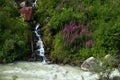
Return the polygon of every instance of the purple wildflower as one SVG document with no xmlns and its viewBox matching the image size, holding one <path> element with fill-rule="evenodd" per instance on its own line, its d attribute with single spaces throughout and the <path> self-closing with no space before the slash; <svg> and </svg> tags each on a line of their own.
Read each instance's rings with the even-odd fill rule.
<svg viewBox="0 0 120 80">
<path fill-rule="evenodd" d="M 90 31 L 87 30 L 86 26 L 82 25 L 78 25 L 74 22 L 76 21 L 75 20 L 71 21 L 69 25 L 65 25 L 63 31 L 63 39 L 64 41 L 66 46 L 68 46 L 72 45 L 73 46 L 71 47 L 75 49 L 79 47 L 77 46 L 81 47 L 79 46 L 84 46 L 85 45 L 87 47 L 93 44 L 93 40 L 92 42 L 91 37 L 92 36 Z M 91 39 L 86 41 L 87 37 L 89 39 Z M 83 35 L 84 34 L 86 35 Z"/>
</svg>

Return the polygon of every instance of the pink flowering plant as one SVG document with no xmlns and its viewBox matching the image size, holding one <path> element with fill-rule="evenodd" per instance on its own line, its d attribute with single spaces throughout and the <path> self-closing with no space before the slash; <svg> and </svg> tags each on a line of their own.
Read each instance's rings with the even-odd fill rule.
<svg viewBox="0 0 120 80">
<path fill-rule="evenodd" d="M 77 49 L 83 47 L 87 48 L 88 47 L 93 46 L 92 34 L 91 31 L 88 30 L 86 26 L 82 25 L 77 25 L 75 21 L 75 20 L 72 21 L 68 24 L 70 25 L 65 25 L 63 29 L 63 40 L 65 44 L 65 46 L 75 48 L 73 49 Z"/>
</svg>

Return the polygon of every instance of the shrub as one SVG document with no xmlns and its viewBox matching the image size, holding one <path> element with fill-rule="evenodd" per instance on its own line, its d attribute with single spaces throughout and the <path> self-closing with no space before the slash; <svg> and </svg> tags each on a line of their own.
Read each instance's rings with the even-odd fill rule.
<svg viewBox="0 0 120 80">
<path fill-rule="evenodd" d="M 54 45 L 54 49 L 51 54 L 51 56 L 52 60 L 56 62 L 57 60 L 57 63 L 67 63 L 71 60 L 70 56 L 72 56 L 68 54 L 71 52 L 67 50 L 64 45 L 63 41 L 61 37 L 61 33 L 60 33 L 56 35 Z"/>
<path fill-rule="evenodd" d="M 75 49 L 80 48 L 86 47 L 86 48 L 90 46 L 94 46 L 93 45 L 92 35 L 91 32 L 87 30 L 86 26 L 82 25 L 78 25 L 74 22 L 76 21 L 71 21 L 69 25 L 65 25 L 64 29 L 63 30 L 63 39 L 65 43 L 65 46 L 68 46 L 72 48 L 77 48 Z"/>
<path fill-rule="evenodd" d="M 77 63 L 79 64 L 80 60 L 83 60 L 91 56 L 97 56 L 102 57 L 106 54 L 116 54 L 116 52 L 120 50 L 120 27 L 119 29 L 120 23 L 119 25 L 120 19 L 120 12 L 119 7 L 120 1 L 118 0 L 92 0 L 68 0 L 54 1 L 56 0 L 48 1 L 43 1 L 45 0 L 38 2 L 38 9 L 36 13 L 37 17 L 38 20 L 42 23 L 43 39 L 45 43 L 45 47 L 50 46 L 50 50 L 52 54 L 50 54 L 52 57 L 57 59 L 60 61 L 70 62 Z M 49 19 L 45 24 L 44 22 L 48 16 L 49 18 Z M 89 33 L 89 37 L 88 35 Z"/>
<path fill-rule="evenodd" d="M 11 0 L 6 0 L 4 4 L 2 5 L 5 5 L 1 8 L 0 17 L 0 42 L 1 46 L 0 44 L 0 62 L 7 63 L 5 62 L 10 62 L 24 58 L 27 54 L 26 54 L 29 49 L 28 48 L 29 44 L 28 46 L 28 32 L 27 28 L 28 30 L 28 25 L 24 22 L 23 18 L 19 17 L 18 16 L 17 7 L 16 7 L 14 2 Z"/>
<path fill-rule="evenodd" d="M 78 25 L 74 22 L 76 21 L 71 21 L 69 25 L 65 25 L 63 29 L 60 33 L 55 36 L 54 49 L 51 55 L 51 57 L 59 62 L 59 61 L 63 63 L 66 63 L 79 64 L 83 58 L 84 60 L 85 58 L 91 56 L 89 55 L 93 55 L 91 54 L 86 52 L 87 50 L 89 53 L 88 49 L 85 49 L 91 46 L 93 46 L 92 39 L 92 33 L 91 35 L 90 31 L 87 30 L 85 26 L 81 25 Z M 78 52 L 81 50 L 83 51 L 84 49 L 84 53 Z M 84 54 L 86 53 L 86 55 Z"/>
</svg>

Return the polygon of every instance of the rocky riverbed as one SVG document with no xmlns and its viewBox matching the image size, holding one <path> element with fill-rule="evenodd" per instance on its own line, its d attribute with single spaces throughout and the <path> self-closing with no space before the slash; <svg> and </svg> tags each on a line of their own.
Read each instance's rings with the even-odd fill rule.
<svg viewBox="0 0 120 80">
<path fill-rule="evenodd" d="M 90 72 L 83 71 L 78 67 L 73 67 L 68 65 L 64 65 L 63 67 L 63 65 L 51 64 L 43 64 L 39 62 L 14 62 L 16 63 L 3 64 L 5 65 L 1 64 L 0 65 L 0 80 L 97 80 L 98 77 L 97 74 L 94 74 Z M 114 75 L 118 75 L 120 74 L 116 71 L 115 70 Z"/>
</svg>

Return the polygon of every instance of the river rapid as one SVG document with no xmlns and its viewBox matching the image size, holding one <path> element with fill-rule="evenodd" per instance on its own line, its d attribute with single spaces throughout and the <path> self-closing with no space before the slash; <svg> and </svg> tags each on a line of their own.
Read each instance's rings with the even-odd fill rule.
<svg viewBox="0 0 120 80">
<path fill-rule="evenodd" d="M 68 65 L 62 66 L 63 65 L 51 64 L 43 64 L 39 62 L 15 62 L 17 63 L 12 63 L 1 65 L 0 66 L 0 80 L 95 80 L 96 77 L 97 79 L 97 75 L 93 74 L 92 76 L 92 73 L 88 72 L 86 72 L 82 71 L 79 67 L 72 67 Z"/>
<path fill-rule="evenodd" d="M 73 67 L 68 65 L 64 65 L 63 67 L 63 65 L 51 64 L 44 64 L 40 62 L 17 62 L 13 63 L 5 64 L 0 64 L 0 80 L 97 80 L 98 77 L 97 74 L 94 74 L 90 72 L 83 71 L 79 68 L 81 67 Z M 119 75 L 118 73 L 114 73 L 115 75 Z"/>
</svg>

